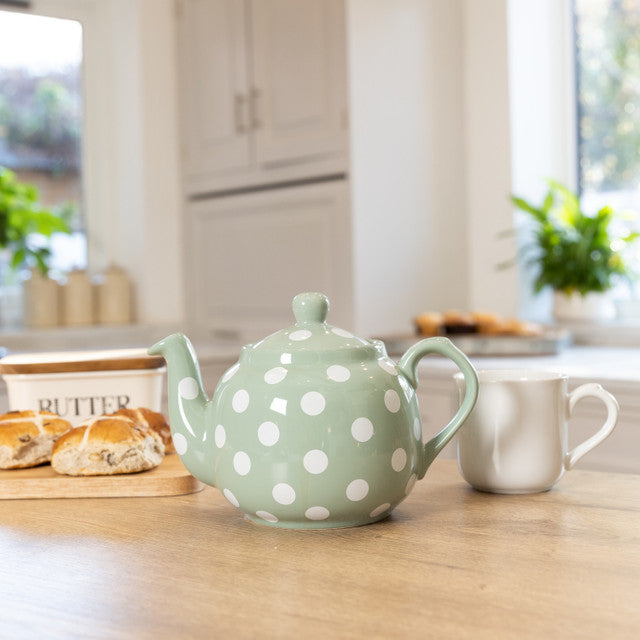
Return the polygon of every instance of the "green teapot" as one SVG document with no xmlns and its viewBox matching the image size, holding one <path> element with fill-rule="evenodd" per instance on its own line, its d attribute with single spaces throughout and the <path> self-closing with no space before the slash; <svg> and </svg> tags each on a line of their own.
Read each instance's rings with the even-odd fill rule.
<svg viewBox="0 0 640 640">
<path fill-rule="evenodd" d="M 329 301 L 320 293 L 301 293 L 293 299 L 294 325 L 242 348 L 238 362 L 224 373 L 210 401 L 203 389 L 199 367 L 191 342 L 181 332 L 170 336 L 150 347 L 149 354 L 161 354 L 167 360 L 170 421 L 174 445 L 184 465 L 198 479 L 221 490 L 228 501 L 256 523 L 284 528 L 330 528 L 363 525 L 385 518 L 411 491 L 416 481 L 425 475 L 427 468 L 464 422 L 477 400 L 478 376 L 468 358 L 445 337 L 425 338 L 409 348 L 397 364 L 390 360 L 382 341 L 362 339 L 326 323 Z M 424 444 L 416 392 L 418 360 L 431 352 L 447 356 L 461 369 L 467 385 L 461 406 L 449 424 Z"/>
</svg>

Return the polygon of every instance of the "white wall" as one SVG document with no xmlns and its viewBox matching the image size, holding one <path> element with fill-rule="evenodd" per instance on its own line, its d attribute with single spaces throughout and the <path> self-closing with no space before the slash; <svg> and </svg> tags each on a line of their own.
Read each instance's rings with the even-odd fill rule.
<svg viewBox="0 0 640 640">
<path fill-rule="evenodd" d="M 423 310 L 486 309 L 514 317 L 522 312 L 518 269 L 497 270 L 498 264 L 516 257 L 516 238 L 499 238 L 499 233 L 513 228 L 512 185 L 513 149 L 511 111 L 510 72 L 516 74 L 517 84 L 531 88 L 528 72 L 509 67 L 509 0 L 403 0 L 391 3 L 384 0 L 350 0 L 348 19 L 352 172 L 356 314 L 356 326 L 381 332 L 399 331 L 413 315 Z M 527 52 L 521 43 L 520 54 L 540 71 L 542 60 L 531 40 L 552 27 L 539 6 L 536 23 L 521 19 L 520 29 L 528 29 Z M 541 118 L 536 129 L 530 129 L 542 145 L 551 138 L 547 120 Z M 539 110 L 536 97 L 528 95 L 528 112 Z M 522 123 L 518 123 L 517 152 L 525 153 L 521 137 Z M 560 52 L 554 51 L 542 55 L 549 64 Z M 520 166 L 518 176 L 530 175 L 530 167 Z"/>
<path fill-rule="evenodd" d="M 410 329 L 411 318 L 421 311 L 465 306 L 468 298 L 467 240 L 465 233 L 465 186 L 463 112 L 461 2 L 437 0 L 348 0 L 347 34 L 350 84 L 349 88 L 352 204 L 353 209 L 355 325 L 362 333 L 387 333 Z"/>
<path fill-rule="evenodd" d="M 112 94 L 109 98 L 111 140 L 107 146 L 113 150 L 112 209 L 100 217 L 100 234 L 90 234 L 107 240 L 101 250 L 92 252 L 92 265 L 95 269 L 114 260 L 136 275 L 138 319 L 144 323 L 181 321 L 184 317 L 182 228 L 179 153 L 177 122 L 177 100 L 174 20 L 175 10 L 172 0 L 116 0 L 109 3 L 108 19 L 114 27 L 109 33 L 116 39 L 112 44 L 115 74 L 112 78 Z"/>
<path fill-rule="evenodd" d="M 514 241 L 498 238 L 498 233 L 513 227 L 512 208 L 508 198 L 511 191 L 511 167 L 507 24 L 507 0 L 464 0 L 464 59 L 465 107 L 464 111 L 466 186 L 466 212 L 469 255 L 468 271 L 469 293 L 468 305 L 472 309 L 484 309 L 515 317 L 518 310 L 518 283 L 516 269 L 497 271 L 498 264 L 513 257 L 516 250 Z"/>
<path fill-rule="evenodd" d="M 138 270 L 145 285 L 144 295 L 140 297 L 140 313 L 143 318 L 153 318 L 156 322 L 183 321 L 186 315 L 184 289 L 183 204 L 182 199 L 180 153 L 178 126 L 178 96 L 176 70 L 175 8 L 173 0 L 140 0 L 139 9 L 140 20 L 143 111 L 142 143 L 145 172 L 143 183 L 144 199 L 142 228 L 145 242 L 144 262 Z"/>
</svg>

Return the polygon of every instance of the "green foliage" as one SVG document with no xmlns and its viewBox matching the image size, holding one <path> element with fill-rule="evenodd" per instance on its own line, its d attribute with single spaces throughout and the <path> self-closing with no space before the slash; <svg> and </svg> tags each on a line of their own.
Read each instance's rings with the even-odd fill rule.
<svg viewBox="0 0 640 640">
<path fill-rule="evenodd" d="M 609 290 L 616 283 L 616 279 L 633 275 L 622 253 L 625 246 L 635 241 L 640 235 L 636 232 L 614 235 L 610 226 L 617 214 L 608 206 L 602 208 L 593 216 L 587 215 L 581 211 L 578 197 L 558 182 L 548 180 L 549 188 L 540 206 L 536 206 L 516 196 L 511 196 L 511 201 L 533 221 L 534 242 L 526 245 L 523 250 L 528 256 L 528 263 L 538 265 L 539 271 L 534 283 L 534 290 L 538 292 L 548 286 L 555 290 L 569 294 L 577 292 L 584 295 L 590 292 L 601 292 Z"/>
<path fill-rule="evenodd" d="M 15 269 L 25 266 L 37 266 L 44 275 L 48 272 L 48 265 L 51 252 L 47 240 L 55 232 L 70 233 L 68 219 L 71 212 L 68 207 L 57 210 L 48 210 L 39 205 L 39 194 L 36 186 L 26 183 L 20 182 L 12 171 L 0 166 L 0 249 L 9 250 L 11 254 L 10 266 Z"/>
</svg>

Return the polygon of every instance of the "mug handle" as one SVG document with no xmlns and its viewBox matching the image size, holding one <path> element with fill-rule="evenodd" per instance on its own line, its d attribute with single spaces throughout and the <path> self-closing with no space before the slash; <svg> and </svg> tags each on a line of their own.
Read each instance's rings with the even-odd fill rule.
<svg viewBox="0 0 640 640">
<path fill-rule="evenodd" d="M 574 409 L 577 403 L 582 399 L 586 397 L 595 397 L 601 400 L 605 405 L 607 409 L 607 417 L 605 422 L 599 431 L 582 443 L 577 446 L 566 454 L 564 460 L 564 468 L 567 470 L 571 469 L 579 459 L 609 436 L 616 425 L 618 419 L 619 405 L 614 396 L 603 388 L 600 384 L 594 383 L 588 383 L 578 387 L 574 391 L 569 394 L 569 418 L 573 415 Z"/>
<path fill-rule="evenodd" d="M 401 371 L 415 390 L 417 386 L 417 365 L 420 359 L 429 353 L 438 353 L 451 359 L 458 367 L 463 374 L 466 386 L 464 398 L 458 410 L 450 422 L 428 442 L 423 444 L 422 459 L 422 468 L 418 474 L 418 479 L 423 478 L 428 468 L 435 458 L 451 439 L 462 425 L 474 407 L 477 399 L 478 391 L 478 376 L 476 371 L 467 356 L 448 339 L 443 337 L 433 337 L 421 340 L 408 349 L 397 364 L 397 368 Z"/>
</svg>

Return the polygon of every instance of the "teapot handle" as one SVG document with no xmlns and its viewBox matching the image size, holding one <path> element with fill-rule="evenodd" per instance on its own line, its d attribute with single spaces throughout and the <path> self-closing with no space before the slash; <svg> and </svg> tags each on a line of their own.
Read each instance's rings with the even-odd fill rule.
<svg viewBox="0 0 640 640">
<path fill-rule="evenodd" d="M 451 359 L 458 367 L 464 376 L 466 388 L 463 400 L 458 410 L 450 422 L 437 434 L 427 442 L 423 444 L 423 466 L 418 476 L 419 479 L 425 476 L 426 471 L 435 458 L 451 439 L 462 425 L 475 405 L 478 393 L 478 377 L 475 369 L 465 354 L 448 339 L 443 337 L 425 338 L 409 348 L 400 360 L 397 366 L 413 387 L 417 388 L 417 366 L 420 359 L 429 353 L 438 353 Z"/>
</svg>

